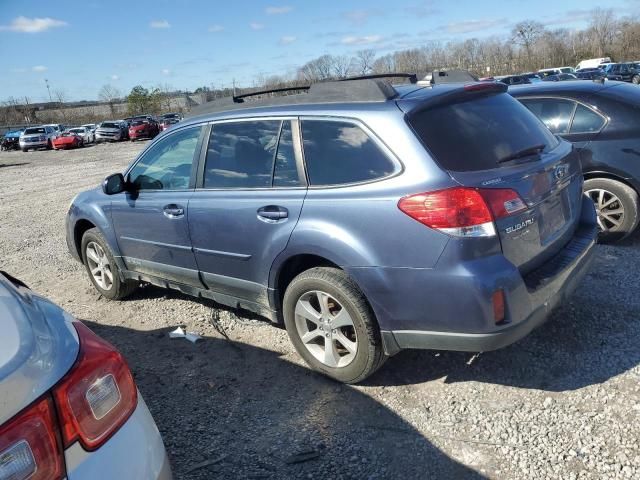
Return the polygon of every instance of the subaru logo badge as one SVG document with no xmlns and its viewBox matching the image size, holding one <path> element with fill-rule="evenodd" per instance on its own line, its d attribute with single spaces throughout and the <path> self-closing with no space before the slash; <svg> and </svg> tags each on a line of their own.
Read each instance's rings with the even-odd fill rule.
<svg viewBox="0 0 640 480">
<path fill-rule="evenodd" d="M 557 180 L 560 180 L 564 178 L 568 174 L 569 170 L 569 166 L 566 164 L 562 164 L 557 166 L 556 166 L 554 171 L 554 175 Z"/>
</svg>

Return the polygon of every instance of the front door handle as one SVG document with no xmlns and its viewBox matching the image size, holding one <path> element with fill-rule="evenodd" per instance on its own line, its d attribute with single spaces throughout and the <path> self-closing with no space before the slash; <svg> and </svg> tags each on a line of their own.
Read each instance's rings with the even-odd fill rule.
<svg viewBox="0 0 640 480">
<path fill-rule="evenodd" d="M 164 207 L 163 210 L 165 216 L 172 219 L 182 217 L 184 214 L 184 208 L 178 205 L 174 204 L 169 204 Z"/>
<path fill-rule="evenodd" d="M 288 210 L 283 207 L 270 205 L 259 208 L 257 212 L 259 219 L 264 220 L 271 222 L 274 222 L 288 218 Z"/>
</svg>

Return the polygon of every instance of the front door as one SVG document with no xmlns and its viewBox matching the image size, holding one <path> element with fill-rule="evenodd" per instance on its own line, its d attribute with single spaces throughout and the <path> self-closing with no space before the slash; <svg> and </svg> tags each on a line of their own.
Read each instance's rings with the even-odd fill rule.
<svg viewBox="0 0 640 480">
<path fill-rule="evenodd" d="M 112 219 L 120 251 L 126 266 L 130 270 L 179 283 L 202 287 L 190 240 L 187 213 L 189 201 L 192 196 L 195 183 L 195 169 L 203 127 L 197 126 L 177 130 L 156 143 L 143 153 L 140 158 L 127 174 L 128 191 L 113 197 L 112 208 Z"/>
<path fill-rule="evenodd" d="M 269 271 L 276 256 L 284 250 L 300 215 L 306 191 L 306 185 L 299 147 L 298 122 L 294 119 L 253 120 L 214 123 L 208 143 L 206 160 L 198 181 L 198 186 L 189 204 L 189 227 L 195 256 L 204 281 L 211 290 L 266 306 Z"/>
</svg>

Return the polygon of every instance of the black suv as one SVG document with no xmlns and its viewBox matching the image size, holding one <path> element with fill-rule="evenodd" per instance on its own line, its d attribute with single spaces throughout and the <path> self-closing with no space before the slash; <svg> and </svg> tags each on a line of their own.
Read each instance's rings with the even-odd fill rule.
<svg viewBox="0 0 640 480">
<path fill-rule="evenodd" d="M 509 92 L 542 120 L 553 133 L 571 142 L 579 152 L 585 179 L 584 189 L 596 205 L 601 241 L 612 241 L 628 236 L 637 226 L 639 221 L 640 163 L 640 89 L 636 86 L 619 82 L 586 82 L 552 82 L 510 87 Z"/>
<path fill-rule="evenodd" d="M 635 63 L 620 63 L 609 66 L 611 67 L 606 71 L 608 79 L 613 80 L 618 80 L 635 84 L 640 84 L 640 65 Z"/>
</svg>

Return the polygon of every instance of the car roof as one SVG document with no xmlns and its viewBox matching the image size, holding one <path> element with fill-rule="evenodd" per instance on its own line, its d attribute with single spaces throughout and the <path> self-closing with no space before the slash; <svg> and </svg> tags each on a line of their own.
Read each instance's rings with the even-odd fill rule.
<svg viewBox="0 0 640 480">
<path fill-rule="evenodd" d="M 215 100 L 195 107 L 181 124 L 185 126 L 210 120 L 275 115 L 303 115 L 307 114 L 320 115 L 357 116 L 368 111 L 391 110 L 398 113 L 397 100 L 409 100 L 416 103 L 440 96 L 446 96 L 457 91 L 462 92 L 465 85 L 473 82 L 461 83 L 448 83 L 437 85 L 413 84 L 391 85 L 376 79 L 365 79 L 363 80 L 329 81 L 313 84 L 309 87 L 301 87 L 302 93 L 242 101 L 236 101 L 231 97 Z M 483 85 L 499 85 L 492 82 L 477 82 Z M 506 88 L 505 84 L 499 84 Z"/>
</svg>

